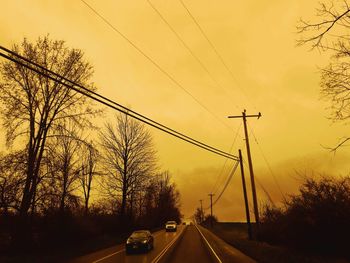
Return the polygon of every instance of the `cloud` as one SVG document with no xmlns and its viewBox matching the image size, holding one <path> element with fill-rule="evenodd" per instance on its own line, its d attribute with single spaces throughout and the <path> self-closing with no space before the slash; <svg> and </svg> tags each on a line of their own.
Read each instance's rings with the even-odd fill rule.
<svg viewBox="0 0 350 263">
<path fill-rule="evenodd" d="M 266 167 L 257 167 L 255 170 L 256 185 L 259 205 L 261 210 L 262 205 L 268 203 L 267 192 L 276 205 L 281 205 L 283 200 L 282 193 L 286 199 L 291 195 L 296 194 L 305 177 L 316 177 L 322 175 L 335 176 L 343 176 L 348 174 L 349 169 L 348 164 L 349 156 L 346 152 L 341 150 L 335 155 L 332 154 L 325 150 L 322 151 L 286 160 L 271 167 L 272 172 Z M 181 193 L 182 211 L 186 217 L 191 216 L 200 204 L 199 200 L 202 199 L 204 208 L 208 208 L 210 204 L 210 200 L 208 194 L 212 191 L 220 172 L 221 168 L 213 167 L 208 166 L 187 171 L 179 171 L 174 179 Z M 242 185 L 240 170 L 238 168 L 230 183 L 222 197 L 213 209 L 220 221 L 245 221 L 245 215 Z M 247 185 L 250 210 L 253 211 L 251 189 L 249 173 L 247 167 L 245 167 L 245 177 Z M 220 186 L 216 192 L 216 196 L 219 194 L 227 178 L 229 169 L 228 168 L 219 181 Z M 206 214 L 210 213 L 210 209 L 206 209 Z M 251 220 L 254 216 L 251 211 Z M 213 201 L 217 198 L 214 196 Z"/>
</svg>

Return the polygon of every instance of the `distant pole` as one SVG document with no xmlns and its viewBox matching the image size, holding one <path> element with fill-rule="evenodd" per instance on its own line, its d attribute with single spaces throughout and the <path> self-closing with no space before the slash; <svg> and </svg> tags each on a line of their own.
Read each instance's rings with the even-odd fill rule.
<svg viewBox="0 0 350 263">
<path fill-rule="evenodd" d="M 261 115 L 260 111 L 257 115 L 246 115 L 246 110 L 243 110 L 242 115 L 236 116 L 228 116 L 228 118 L 243 118 L 245 137 L 247 152 L 248 161 L 250 174 L 252 191 L 254 208 L 254 212 L 257 229 L 259 229 L 259 221 L 260 223 L 259 217 L 258 206 L 256 190 L 254 176 L 253 168 L 250 150 L 249 139 L 247 129 L 246 118 L 249 117 L 257 117 L 258 119 L 262 116 Z"/>
<path fill-rule="evenodd" d="M 201 215 L 200 218 L 202 224 L 203 221 L 203 205 L 202 204 L 203 200 L 201 200 L 203 199 L 199 200 L 201 204 Z"/>
<path fill-rule="evenodd" d="M 244 198 L 245 203 L 246 217 L 248 228 L 248 236 L 251 241 L 252 239 L 252 231 L 250 219 L 249 209 L 247 193 L 246 188 L 244 173 L 243 161 L 241 151 L 239 148 L 239 153 L 240 165 L 242 181 L 243 190 Z"/>
<path fill-rule="evenodd" d="M 210 201 L 211 215 L 211 219 L 210 222 L 212 228 L 213 226 L 213 217 L 212 202 L 212 198 L 214 194 L 210 193 L 209 195 L 210 197 Z"/>
</svg>

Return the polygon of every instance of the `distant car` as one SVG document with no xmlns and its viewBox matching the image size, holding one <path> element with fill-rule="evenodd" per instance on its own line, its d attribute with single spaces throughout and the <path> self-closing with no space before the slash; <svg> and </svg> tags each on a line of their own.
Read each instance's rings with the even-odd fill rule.
<svg viewBox="0 0 350 263">
<path fill-rule="evenodd" d="M 177 231 L 177 223 L 174 221 L 168 221 L 167 223 L 166 221 L 165 228 L 166 232 L 171 231 Z"/>
<path fill-rule="evenodd" d="M 139 231 L 134 231 L 127 240 L 125 248 L 126 248 L 126 253 L 129 254 L 133 252 L 142 251 L 144 252 L 153 249 L 154 245 L 154 239 L 150 231 L 146 230 L 137 230 Z"/>
</svg>

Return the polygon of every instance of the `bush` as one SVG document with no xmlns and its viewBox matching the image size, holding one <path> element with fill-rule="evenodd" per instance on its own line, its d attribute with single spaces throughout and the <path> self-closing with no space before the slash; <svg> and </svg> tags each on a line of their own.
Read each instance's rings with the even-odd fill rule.
<svg viewBox="0 0 350 263">
<path fill-rule="evenodd" d="M 299 189 L 300 193 L 291 197 L 285 204 L 284 209 L 270 207 L 268 206 L 264 208 L 263 212 L 259 238 L 270 243 L 281 244 L 303 249 L 321 252 L 336 253 L 346 254 L 350 235 L 350 177 L 340 179 L 328 178 L 323 177 L 321 180 L 307 179 Z"/>
<path fill-rule="evenodd" d="M 213 225 L 217 223 L 218 222 L 218 218 L 214 215 L 210 216 L 212 215 L 206 215 L 202 223 L 202 225 L 206 226 L 206 227 L 211 226 L 212 223 Z"/>
</svg>

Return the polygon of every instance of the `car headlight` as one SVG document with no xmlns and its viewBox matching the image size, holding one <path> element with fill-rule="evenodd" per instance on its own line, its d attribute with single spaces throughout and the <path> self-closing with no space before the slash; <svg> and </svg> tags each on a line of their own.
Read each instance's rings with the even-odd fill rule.
<svg viewBox="0 0 350 263">
<path fill-rule="evenodd" d="M 142 243 L 145 244 L 147 243 L 147 240 L 143 240 Z"/>
<path fill-rule="evenodd" d="M 125 243 L 129 244 L 133 241 L 131 239 L 127 239 L 127 242 Z"/>
</svg>

